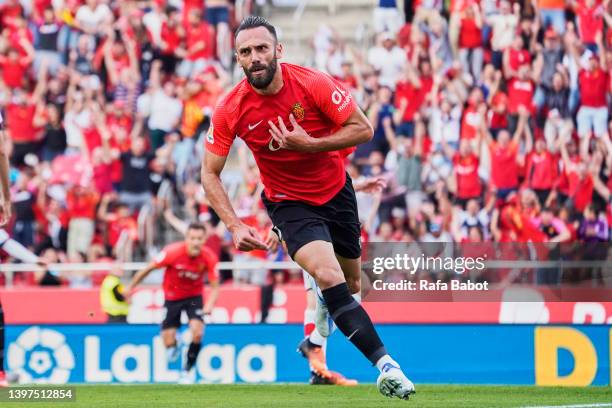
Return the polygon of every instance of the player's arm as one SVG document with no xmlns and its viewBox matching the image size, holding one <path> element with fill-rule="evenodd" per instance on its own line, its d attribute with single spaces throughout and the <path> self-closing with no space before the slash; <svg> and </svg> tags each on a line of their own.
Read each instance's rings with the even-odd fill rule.
<svg viewBox="0 0 612 408">
<path fill-rule="evenodd" d="M 246 225 L 240 220 L 236 214 L 221 180 L 220 175 L 225 165 L 227 157 L 218 155 L 208 150 L 204 157 L 201 173 L 202 184 L 208 200 L 213 208 L 232 235 L 235 247 L 242 251 L 250 251 L 256 249 L 268 249 L 255 229 Z"/>
<path fill-rule="evenodd" d="M 339 129 L 332 134 L 318 138 L 311 137 L 298 123 L 294 116 L 290 115 L 289 120 L 293 130 L 289 131 L 280 116 L 278 119 L 278 127 L 269 120 L 270 134 L 282 148 L 311 153 L 339 150 L 356 146 L 371 140 L 374 132 L 372 126 L 365 115 L 358 107 L 352 95 L 342 84 L 325 74 L 315 72 L 303 77 L 306 91 L 310 94 L 314 103 L 321 113 L 334 123 Z"/>
<path fill-rule="evenodd" d="M 278 118 L 279 123 L 279 127 L 275 126 L 273 122 L 269 121 L 270 133 L 275 140 L 281 147 L 286 149 L 310 153 L 334 151 L 356 146 L 371 140 L 373 136 L 373 129 L 367 118 L 360 109 L 355 109 L 348 118 L 342 125 L 340 129 L 331 135 L 325 137 L 317 138 L 311 137 L 298 123 L 292 113 L 289 118 L 293 129 L 289 131 L 281 117 Z"/>
<path fill-rule="evenodd" d="M 219 279 L 209 282 L 210 289 L 211 289 L 206 301 L 203 311 L 205 315 L 209 315 L 212 311 L 217 300 L 219 295 L 219 286 L 220 288 Z"/>
<path fill-rule="evenodd" d="M 176 231 L 185 236 L 188 228 L 188 223 L 182 220 L 175 215 L 169 207 L 163 212 L 164 218 L 169 225 L 173 227 Z"/>
<path fill-rule="evenodd" d="M 381 192 L 387 185 L 387 181 L 384 177 L 378 176 L 373 177 L 369 177 L 358 180 L 353 180 L 353 187 L 356 192 L 362 192 L 375 194 Z"/>
<path fill-rule="evenodd" d="M 152 262 L 147 266 L 143 269 L 137 272 L 132 279 L 132 281 L 126 286 L 124 294 L 129 294 L 139 284 L 155 269 L 159 268 L 159 266 L 156 262 Z"/>
<path fill-rule="evenodd" d="M 11 216 L 10 185 L 9 176 L 9 163 L 8 154 L 7 139 L 2 116 L 0 114 L 0 187 L 2 195 L 0 198 L 0 226 L 5 225 L 9 220 Z"/>
<path fill-rule="evenodd" d="M 208 277 L 209 285 L 211 289 L 204 307 L 203 311 L 205 315 L 209 315 L 212 311 L 217 300 L 219 295 L 219 285 L 218 260 L 217 256 L 216 256 L 211 253 L 207 256 L 207 261 Z"/>
<path fill-rule="evenodd" d="M 201 182 L 207 198 L 210 204 L 232 235 L 233 241 L 236 248 L 242 251 L 249 251 L 255 249 L 267 249 L 262 239 L 254 228 L 248 226 L 240 221 L 234 210 L 220 177 L 222 171 L 225 165 L 235 134 L 228 123 L 229 114 L 225 109 L 223 102 L 221 101 L 214 112 L 211 125 L 206 136 L 206 153 L 204 157 L 201 172 Z"/>
</svg>

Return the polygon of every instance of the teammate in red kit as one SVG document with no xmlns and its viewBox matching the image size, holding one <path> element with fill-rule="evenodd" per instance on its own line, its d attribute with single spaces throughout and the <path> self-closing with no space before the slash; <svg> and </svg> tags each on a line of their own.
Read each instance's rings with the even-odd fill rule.
<svg viewBox="0 0 612 408">
<path fill-rule="evenodd" d="M 131 282 L 126 289 L 126 293 L 130 293 L 149 273 L 156 269 L 165 268 L 163 286 L 166 314 L 161 326 L 161 334 L 162 340 L 167 350 L 169 362 L 176 361 L 180 353 L 176 337 L 176 331 L 181 325 L 181 315 L 184 310 L 189 318 L 189 329 L 191 333 L 192 339 L 187 352 L 187 359 L 181 379 L 182 382 L 192 382 L 194 377 L 192 370 L 200 350 L 204 326 L 203 316 L 211 313 L 218 296 L 219 279 L 216 267 L 218 260 L 215 254 L 204 245 L 206 237 L 205 227 L 197 223 L 192 223 L 187 228 L 184 241 L 171 244 L 164 248 L 155 259 L 144 269 L 136 273 Z M 203 303 L 203 281 L 206 274 L 212 291 L 204 307 Z"/>
<path fill-rule="evenodd" d="M 332 319 L 343 334 L 379 369 L 378 388 L 383 395 L 407 399 L 414 391 L 414 385 L 405 376 L 398 365 L 388 354 L 367 313 L 351 294 L 359 295 L 361 262 L 360 229 L 355 194 L 350 178 L 345 172 L 343 156 L 346 149 L 371 140 L 373 133 L 372 127 L 363 113 L 358 108 L 351 94 L 339 83 L 326 74 L 299 66 L 279 63 L 284 47 L 278 43 L 275 28 L 261 17 L 251 16 L 244 20 L 235 32 L 236 57 L 247 76 L 217 106 L 206 140 L 207 151 L 202 168 L 202 183 L 211 205 L 232 234 L 234 245 L 243 252 L 267 247 L 256 230 L 242 223 L 236 214 L 220 179 L 233 139 L 237 136 L 243 139 L 253 153 L 264 185 L 263 202 L 291 257 L 316 280 Z"/>
</svg>

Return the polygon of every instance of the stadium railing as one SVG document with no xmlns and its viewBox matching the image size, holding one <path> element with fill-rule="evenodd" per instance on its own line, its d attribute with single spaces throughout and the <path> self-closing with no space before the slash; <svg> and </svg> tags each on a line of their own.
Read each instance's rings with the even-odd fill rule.
<svg viewBox="0 0 612 408">
<path fill-rule="evenodd" d="M 41 271 L 46 269 L 58 272 L 83 271 L 110 271 L 117 268 L 127 271 L 137 271 L 149 265 L 144 262 L 122 262 L 106 263 L 66 263 L 50 264 L 44 267 L 37 264 L 15 263 L 0 264 L 0 273 L 6 274 L 6 286 L 10 288 L 13 284 L 15 272 L 26 272 Z M 577 261 L 555 260 L 544 261 L 524 260 L 515 261 L 499 260 L 485 261 L 486 268 L 495 269 L 559 269 L 562 273 L 563 269 L 582 268 L 595 268 L 610 269 L 610 262 L 606 260 L 598 261 Z M 297 270 L 302 269 L 294 262 L 290 261 L 272 262 L 246 261 L 248 262 L 218 262 L 218 270 Z"/>
<path fill-rule="evenodd" d="M 125 271 L 136 271 L 142 269 L 149 264 L 143 262 L 105 263 L 66 263 L 50 264 L 44 267 L 37 264 L 15 263 L 0 264 L 0 273 L 6 274 L 6 286 L 9 287 L 13 286 L 15 272 L 29 272 L 47 270 L 52 270 L 56 272 L 87 271 L 110 271 L 114 269 L 119 268 Z M 293 262 L 221 262 L 217 265 L 219 270 L 257 270 L 266 269 L 297 270 L 301 268 Z"/>
</svg>

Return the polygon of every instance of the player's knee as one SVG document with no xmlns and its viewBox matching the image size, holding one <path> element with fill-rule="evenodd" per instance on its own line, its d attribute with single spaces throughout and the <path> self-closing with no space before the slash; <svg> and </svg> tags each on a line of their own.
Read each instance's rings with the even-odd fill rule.
<svg viewBox="0 0 612 408">
<path fill-rule="evenodd" d="M 336 285 L 344 281 L 344 277 L 341 270 L 337 268 L 325 266 L 321 266 L 314 269 L 313 274 L 316 280 L 318 285 L 321 289 L 325 289 Z"/>
<path fill-rule="evenodd" d="M 203 335 L 203 325 L 199 324 L 195 323 L 197 324 L 193 324 L 190 328 L 192 340 L 193 343 L 199 343 L 202 341 Z"/>
<path fill-rule="evenodd" d="M 166 332 L 162 333 L 162 340 L 166 348 L 172 347 L 176 345 L 176 337 L 174 332 Z"/>
</svg>

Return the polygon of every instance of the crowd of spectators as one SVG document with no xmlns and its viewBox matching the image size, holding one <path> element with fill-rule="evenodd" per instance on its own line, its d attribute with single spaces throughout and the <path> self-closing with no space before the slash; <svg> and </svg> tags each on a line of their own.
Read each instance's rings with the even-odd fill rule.
<svg viewBox="0 0 612 408">
<path fill-rule="evenodd" d="M 352 89 L 375 129 L 373 141 L 357 148 L 349 168 L 355 177 L 384 176 L 389 186 L 378 196 L 359 195 L 360 212 L 370 241 L 453 241 L 457 242 L 502 241 L 576 241 L 609 241 L 612 153 L 609 115 L 611 82 L 609 72 L 612 63 L 610 2 L 541 0 L 529 2 L 455 0 L 446 7 L 440 2 L 422 2 L 409 14 L 412 20 L 399 27 L 400 11 L 375 14 L 378 30 L 375 45 L 365 53 L 345 46 L 331 34 L 328 58 L 316 61 Z M 381 0 L 379 9 L 395 8 L 396 2 Z"/>
<path fill-rule="evenodd" d="M 199 206 L 193 198 L 202 150 L 197 141 L 207 126 L 216 102 L 230 84 L 232 68 L 231 30 L 248 10 L 250 1 L 234 3 L 224 0 L 166 1 L 46 0 L 28 1 L 8 0 L 0 3 L 0 103 L 9 140 L 14 217 L 7 229 L 14 239 L 40 256 L 44 263 L 146 259 L 165 243 L 157 230 L 166 223 L 162 213 L 182 205 Z M 23 274 L 24 282 L 51 284 L 65 283 L 58 272 L 48 271 L 43 274 Z M 99 283 L 95 276 L 87 282 L 87 273 L 67 274 L 71 285 Z"/>
<path fill-rule="evenodd" d="M 352 178 L 385 177 L 388 186 L 380 193 L 357 193 L 364 241 L 402 242 L 565 241 L 609 242 L 612 153 L 609 116 L 612 58 L 612 15 L 609 0 L 549 0 L 517 1 L 466 0 L 406 2 L 401 12 L 395 0 L 380 0 L 369 22 L 374 29 L 373 46 L 367 49 L 346 45 L 332 27 L 322 27 L 313 40 L 313 65 L 346 84 L 374 125 L 374 140 L 359 147 L 346 164 Z M 205 0 L 174 1 L 42 0 L 31 1 L 5 0 L 0 7 L 0 102 L 11 144 L 13 220 L 9 228 L 12 237 L 50 262 L 145 259 L 165 242 L 158 232 L 180 218 L 201 220 L 209 231 L 208 245 L 224 259 L 282 259 L 282 253 L 235 254 L 230 238 L 208 206 L 197 179 L 203 150 L 199 140 L 206 131 L 216 102 L 233 83 L 232 27 L 252 9 L 250 1 Z M 271 225 L 259 200 L 261 189 L 258 171 L 244 145 L 236 144 L 235 155 L 240 171 L 238 180 L 227 179 L 236 209 L 245 221 L 267 235 Z M 236 271 L 235 281 L 269 282 L 270 277 Z M 86 285 L 97 282 L 88 274 L 74 273 L 70 285 Z M 62 283 L 55 273 L 47 272 L 36 281 Z"/>
</svg>

